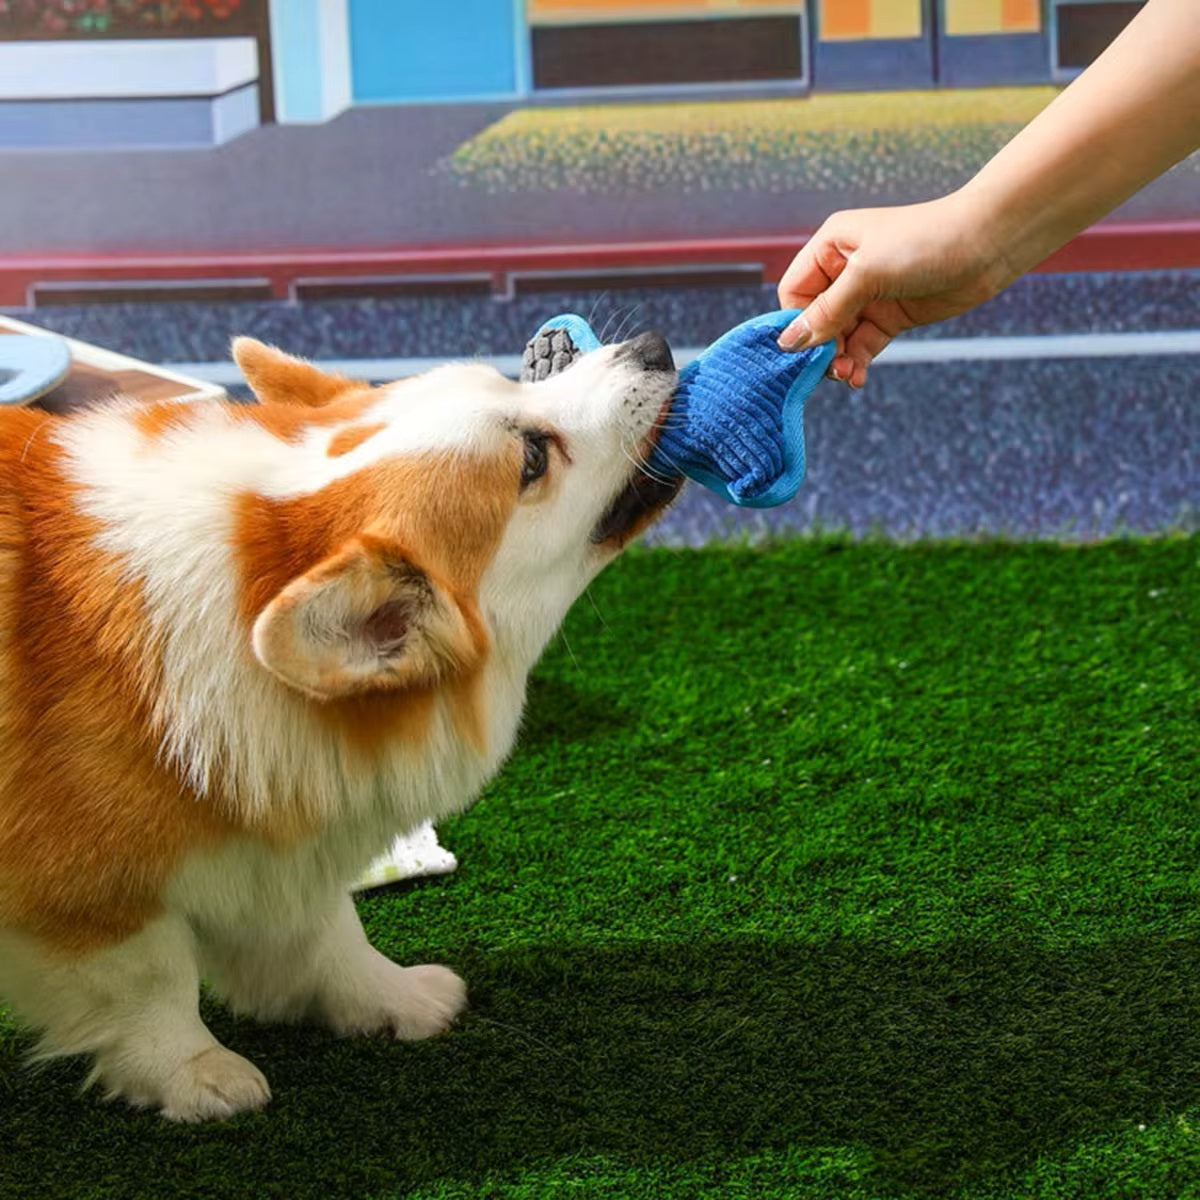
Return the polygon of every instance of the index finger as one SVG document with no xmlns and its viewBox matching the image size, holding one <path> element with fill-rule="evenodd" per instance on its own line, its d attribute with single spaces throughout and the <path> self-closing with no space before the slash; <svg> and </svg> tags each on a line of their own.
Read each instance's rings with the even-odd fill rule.
<svg viewBox="0 0 1200 1200">
<path fill-rule="evenodd" d="M 778 285 L 777 294 L 781 308 L 804 307 L 830 286 L 836 276 L 825 269 L 818 258 L 816 236 L 805 243 L 786 270 Z"/>
</svg>

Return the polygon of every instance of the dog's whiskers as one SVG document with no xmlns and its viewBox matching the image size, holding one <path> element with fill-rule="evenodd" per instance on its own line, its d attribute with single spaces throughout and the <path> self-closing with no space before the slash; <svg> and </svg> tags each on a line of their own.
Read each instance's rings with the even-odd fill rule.
<svg viewBox="0 0 1200 1200">
<path fill-rule="evenodd" d="M 682 476 L 685 474 L 676 462 L 666 452 L 659 448 L 659 452 L 675 470 L 678 476 Z M 670 482 L 670 476 L 668 479 L 662 482 Z"/>
<path fill-rule="evenodd" d="M 578 659 L 574 652 L 567 635 L 565 629 L 560 627 L 559 633 L 574 667 L 577 671 L 582 669 Z"/>
<path fill-rule="evenodd" d="M 607 344 L 608 338 L 608 333 L 620 316 L 620 307 L 615 305 L 613 309 L 605 320 L 604 324 L 598 334 L 598 339 L 601 344 Z"/>
<path fill-rule="evenodd" d="M 618 328 L 618 334 L 613 341 L 618 342 L 626 340 L 637 324 L 637 318 L 644 306 L 644 302 L 638 302 L 629 309 Z"/>
<path fill-rule="evenodd" d="M 688 422 L 682 415 L 677 417 L 672 413 L 662 418 L 657 419 L 651 426 L 652 430 L 658 431 L 683 429 L 687 427 Z"/>
<path fill-rule="evenodd" d="M 676 476 L 664 476 L 656 473 L 648 458 L 642 455 L 639 448 L 635 447 L 638 457 L 643 459 L 641 469 L 657 481 L 665 484 L 672 482 L 675 477 L 682 477 L 685 473 L 659 443 L 654 448 L 655 452 L 663 457 L 675 470 Z M 656 426 L 661 429 L 667 426 Z"/>
<path fill-rule="evenodd" d="M 673 482 L 672 477 L 663 475 L 657 472 L 650 462 L 635 446 L 632 451 L 622 442 L 621 447 L 623 454 L 639 472 L 647 476 L 656 482 L 665 486 Z"/>
<path fill-rule="evenodd" d="M 20 460 L 23 464 L 25 460 L 30 447 L 37 435 L 52 418 L 46 417 L 35 426 L 24 446 Z"/>
<path fill-rule="evenodd" d="M 608 624 L 595 600 L 590 586 L 585 589 L 585 593 L 596 615 L 600 621 L 602 626 L 607 630 Z"/>
<path fill-rule="evenodd" d="M 604 290 L 594 299 L 590 308 L 587 320 L 588 325 L 594 327 L 594 323 L 597 312 L 601 305 L 606 301 L 610 294 L 609 290 Z"/>
</svg>

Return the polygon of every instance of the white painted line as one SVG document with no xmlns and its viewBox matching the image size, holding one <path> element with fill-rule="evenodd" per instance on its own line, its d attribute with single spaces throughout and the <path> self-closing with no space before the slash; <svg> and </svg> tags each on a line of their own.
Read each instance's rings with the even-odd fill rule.
<svg viewBox="0 0 1200 1200">
<path fill-rule="evenodd" d="M 319 359 L 314 362 L 324 370 L 357 379 L 377 381 L 398 379 L 418 374 L 453 361 L 471 361 L 491 364 L 503 373 L 514 376 L 520 373 L 521 355 L 515 355 L 465 357 L 461 359 L 430 357 L 367 358 L 355 359 Z M 172 369 L 212 383 L 227 386 L 245 383 L 243 378 L 233 361 L 217 362 L 173 363 Z"/>
<path fill-rule="evenodd" d="M 877 361 L 894 364 L 960 361 L 994 361 L 1016 359 L 1101 358 L 1119 358 L 1200 353 L 1200 330 L 1168 330 L 1145 332 L 1069 334 L 943 339 L 901 339 L 892 343 L 882 352 Z"/>
<path fill-rule="evenodd" d="M 930 364 L 963 361 L 1040 360 L 1079 358 L 1129 358 L 1200 354 L 1200 329 L 1125 333 L 900 340 L 891 344 L 876 360 L 882 365 Z M 396 379 L 417 374 L 455 359 L 431 357 L 400 357 L 317 360 L 321 368 L 359 379 L 376 380 Z M 225 387 L 242 383 L 242 377 L 233 362 L 171 363 L 173 371 Z M 515 376 L 520 372 L 520 355 L 481 356 L 474 360 L 489 363 L 506 375 Z M 674 351 L 677 364 L 682 367 L 702 353 L 700 347 L 685 347 Z"/>
</svg>

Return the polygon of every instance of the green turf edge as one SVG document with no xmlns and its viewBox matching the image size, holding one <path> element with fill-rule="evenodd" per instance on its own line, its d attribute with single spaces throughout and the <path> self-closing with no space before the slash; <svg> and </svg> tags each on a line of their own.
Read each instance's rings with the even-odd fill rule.
<svg viewBox="0 0 1200 1200">
<path fill-rule="evenodd" d="M 635 552 L 602 578 L 575 612 L 537 673 L 522 749 L 476 809 L 442 831 L 463 862 L 457 875 L 366 897 L 360 906 L 377 945 L 405 961 L 436 956 L 463 970 L 474 1008 L 454 1035 L 420 1046 L 335 1041 L 313 1030 L 260 1029 L 206 1005 L 213 1031 L 265 1069 L 277 1092 L 271 1110 L 224 1126 L 183 1130 L 72 1094 L 81 1072 L 71 1063 L 31 1075 L 17 1067 L 17 1037 L 0 1022 L 0 1196 L 99 1196 L 809 1196 L 859 1198 L 1187 1197 L 1200 1194 L 1200 961 L 1196 757 L 1200 538 L 1080 546 L 787 544 L 763 551 Z"/>
</svg>

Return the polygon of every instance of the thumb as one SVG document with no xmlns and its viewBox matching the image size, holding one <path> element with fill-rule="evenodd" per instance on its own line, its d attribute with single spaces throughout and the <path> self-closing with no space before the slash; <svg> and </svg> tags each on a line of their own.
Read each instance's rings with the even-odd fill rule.
<svg viewBox="0 0 1200 1200">
<path fill-rule="evenodd" d="M 801 314 L 779 336 L 779 346 L 785 350 L 798 350 L 834 339 L 855 323 L 862 309 L 871 298 L 869 292 L 850 263 L 827 289 L 813 299 Z"/>
</svg>

